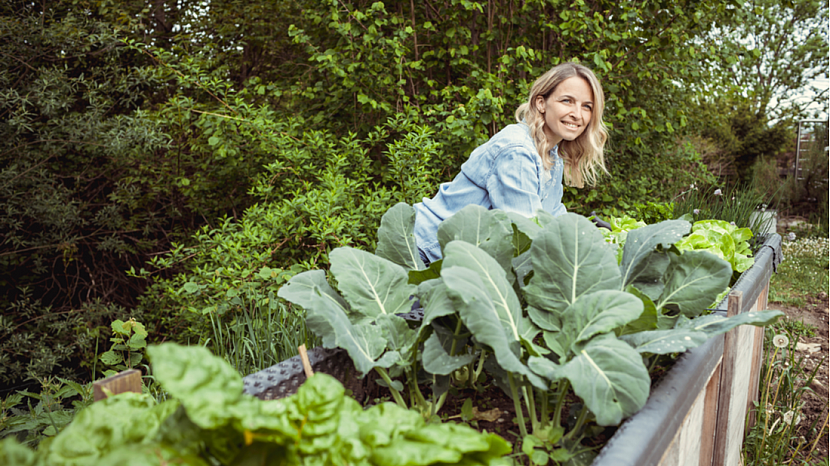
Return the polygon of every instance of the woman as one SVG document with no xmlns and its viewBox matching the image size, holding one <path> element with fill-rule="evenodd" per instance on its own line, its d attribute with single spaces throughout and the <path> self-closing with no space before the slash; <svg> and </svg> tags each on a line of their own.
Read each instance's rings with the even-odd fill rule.
<svg viewBox="0 0 830 466">
<path fill-rule="evenodd" d="M 416 213 L 415 234 L 422 260 L 426 265 L 441 258 L 440 246 L 437 239 L 437 229 L 441 222 L 469 204 L 476 204 L 491 209 L 517 212 L 531 218 L 539 208 L 557 216 L 567 212 L 561 201 L 563 176 L 570 186 L 583 187 L 586 180 L 591 186 L 595 183 L 598 169 L 607 172 L 604 163 L 603 149 L 608 136 L 603 122 L 604 96 L 600 83 L 590 69 L 576 63 L 564 63 L 553 68 L 537 79 L 531 89 L 529 99 L 516 110 L 517 124 L 509 125 L 484 144 L 475 149 L 452 182 L 442 184 L 436 196 L 415 205 Z"/>
</svg>

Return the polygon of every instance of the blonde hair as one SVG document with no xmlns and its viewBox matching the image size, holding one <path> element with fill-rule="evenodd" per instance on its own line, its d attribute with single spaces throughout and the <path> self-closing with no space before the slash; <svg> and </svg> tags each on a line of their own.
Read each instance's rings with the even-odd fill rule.
<svg viewBox="0 0 830 466">
<path fill-rule="evenodd" d="M 554 67 L 537 79 L 533 85 L 527 102 L 519 106 L 515 114 L 518 122 L 527 124 L 545 169 L 549 170 L 554 164 L 549 154 L 554 145 L 547 140 L 544 130 L 545 121 L 543 114 L 539 112 L 534 102 L 540 95 L 546 100 L 559 84 L 572 77 L 579 77 L 585 80 L 592 88 L 594 104 L 591 120 L 582 134 L 573 141 L 562 140 L 559 144 L 559 153 L 566 165 L 564 172 L 565 181 L 569 186 L 584 187 L 585 182 L 593 186 L 597 180 L 597 168 L 608 174 L 604 160 L 604 146 L 608 138 L 608 133 L 602 120 L 604 108 L 604 96 L 602 88 L 594 73 L 587 67 L 574 63 L 564 63 Z"/>
</svg>

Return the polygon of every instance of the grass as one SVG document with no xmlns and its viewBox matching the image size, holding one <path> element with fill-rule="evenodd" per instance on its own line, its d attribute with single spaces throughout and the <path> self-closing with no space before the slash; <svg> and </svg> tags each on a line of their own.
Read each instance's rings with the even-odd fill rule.
<svg viewBox="0 0 830 466">
<path fill-rule="evenodd" d="M 806 367 L 807 357 L 795 352 L 798 340 L 816 336 L 816 327 L 793 319 L 783 319 L 766 329 L 764 362 L 760 379 L 760 404 L 755 407 L 757 422 L 748 432 L 743 451 L 744 465 L 813 465 L 828 464 L 828 458 L 816 458 L 818 442 L 823 438 L 827 428 L 827 403 L 822 411 L 824 415 L 818 417 L 810 424 L 801 421 L 802 410 L 805 404 L 805 396 L 812 396 L 810 387 L 820 368 L 826 361 L 824 356 L 812 371 Z M 769 300 L 800 307 L 805 305 L 808 297 L 828 291 L 828 238 L 804 238 L 791 241 L 786 239 L 782 247 L 785 259 L 771 280 Z"/>
<path fill-rule="evenodd" d="M 814 296 L 820 291 L 827 293 L 830 280 L 828 276 L 828 255 L 830 255 L 830 248 L 828 238 L 803 238 L 790 241 L 785 238 L 782 247 L 784 258 L 777 271 L 771 278 L 769 301 L 781 303 L 797 307 L 803 307 L 806 303 L 805 297 Z"/>
</svg>

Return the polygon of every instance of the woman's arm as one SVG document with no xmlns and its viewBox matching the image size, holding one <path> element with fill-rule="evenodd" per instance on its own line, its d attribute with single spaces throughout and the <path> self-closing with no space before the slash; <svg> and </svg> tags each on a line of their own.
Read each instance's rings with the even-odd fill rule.
<svg viewBox="0 0 830 466">
<path fill-rule="evenodd" d="M 495 158 L 492 174 L 488 180 L 487 189 L 493 208 L 519 213 L 527 217 L 534 217 L 537 210 L 542 208 L 540 178 L 541 162 L 538 155 L 529 151 L 523 147 L 515 147 L 510 150 L 506 150 Z"/>
</svg>

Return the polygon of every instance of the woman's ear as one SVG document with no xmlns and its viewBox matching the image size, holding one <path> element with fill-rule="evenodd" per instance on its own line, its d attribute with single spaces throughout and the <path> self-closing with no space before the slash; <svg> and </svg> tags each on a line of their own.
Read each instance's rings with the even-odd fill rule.
<svg viewBox="0 0 830 466">
<path fill-rule="evenodd" d="M 546 113 L 545 112 L 545 99 L 543 96 L 539 95 L 536 98 L 535 104 L 538 112 L 542 114 Z"/>
</svg>

